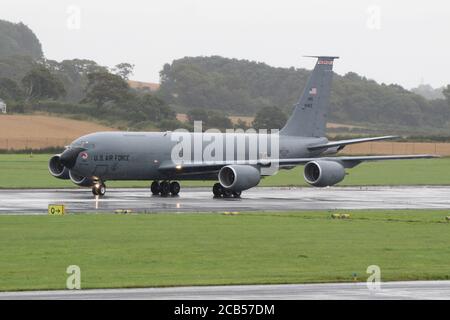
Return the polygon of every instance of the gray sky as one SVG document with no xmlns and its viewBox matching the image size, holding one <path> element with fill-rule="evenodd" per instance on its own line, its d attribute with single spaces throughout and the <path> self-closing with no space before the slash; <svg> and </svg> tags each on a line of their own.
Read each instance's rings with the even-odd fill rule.
<svg viewBox="0 0 450 320">
<path fill-rule="evenodd" d="M 214 55 L 260 61 L 273 66 L 313 68 L 314 61 L 301 55 L 338 55 L 342 57 L 335 65 L 335 71 L 340 74 L 353 71 L 379 82 L 398 83 L 408 88 L 416 86 L 423 81 L 435 87 L 450 83 L 450 2 L 443 0 L 398 0 L 394 1 L 380 0 L 303 1 L 297 0 L 130 0 L 126 1 L 101 0 L 0 0 L 0 18 L 14 22 L 22 21 L 35 32 L 41 41 L 47 58 L 59 60 L 74 58 L 85 58 L 92 59 L 103 65 L 112 66 L 120 62 L 130 62 L 135 64 L 135 80 L 157 82 L 163 64 L 185 56 Z"/>
</svg>

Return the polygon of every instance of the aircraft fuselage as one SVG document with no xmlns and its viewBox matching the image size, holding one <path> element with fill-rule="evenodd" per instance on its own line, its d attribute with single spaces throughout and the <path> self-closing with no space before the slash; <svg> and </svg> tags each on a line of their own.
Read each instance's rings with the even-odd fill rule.
<svg viewBox="0 0 450 320">
<path fill-rule="evenodd" d="M 184 133 L 162 132 L 100 132 L 80 137 L 71 144 L 70 148 L 82 147 L 86 149 L 76 156 L 75 164 L 71 170 L 81 176 L 94 176 L 104 181 L 109 180 L 161 180 L 174 178 L 158 170 L 161 164 L 174 161 L 173 153 L 177 144 L 184 140 L 186 146 L 183 150 L 180 158 L 192 161 L 253 160 L 274 156 L 281 159 L 290 158 L 313 157 L 320 154 L 324 151 L 309 152 L 307 146 L 313 143 L 326 143 L 327 138 L 304 138 L 285 136 L 280 136 L 276 138 L 266 135 L 239 133 Z M 217 174 L 203 173 L 201 174 L 177 175 L 176 180 L 190 180 L 194 179 L 217 180 Z M 274 149 L 278 146 L 278 150 Z"/>
</svg>

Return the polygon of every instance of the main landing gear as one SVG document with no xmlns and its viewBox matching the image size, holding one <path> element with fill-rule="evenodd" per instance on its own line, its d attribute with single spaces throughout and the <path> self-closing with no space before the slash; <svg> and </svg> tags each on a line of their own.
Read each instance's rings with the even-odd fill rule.
<svg viewBox="0 0 450 320">
<path fill-rule="evenodd" d="M 181 188 L 179 182 L 175 181 L 170 182 L 170 181 L 165 180 L 160 182 L 158 181 L 153 181 L 150 188 L 153 195 L 160 195 L 164 197 L 166 197 L 170 194 L 175 197 L 179 193 Z"/>
<path fill-rule="evenodd" d="M 229 189 L 224 188 L 220 183 L 215 183 L 212 190 L 215 198 L 221 198 L 219 197 L 228 198 L 234 197 L 235 198 L 240 198 L 241 194 L 241 191 L 233 191 Z"/>
<path fill-rule="evenodd" d="M 102 182 L 97 182 L 93 185 L 92 189 L 92 193 L 96 196 L 104 196 L 106 192 L 106 187 L 104 183 Z"/>
</svg>

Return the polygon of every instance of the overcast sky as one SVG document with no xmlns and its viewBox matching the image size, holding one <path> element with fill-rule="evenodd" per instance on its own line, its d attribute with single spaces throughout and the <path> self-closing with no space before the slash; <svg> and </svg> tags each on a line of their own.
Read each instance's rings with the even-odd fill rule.
<svg viewBox="0 0 450 320">
<path fill-rule="evenodd" d="M 33 30 L 41 40 L 46 58 L 58 60 L 77 58 L 92 59 L 103 65 L 112 66 L 120 62 L 129 62 L 135 64 L 135 74 L 132 78 L 143 81 L 157 82 L 163 64 L 185 56 L 214 55 L 260 61 L 273 66 L 313 68 L 314 61 L 301 55 L 338 55 L 342 58 L 335 63 L 335 71 L 340 74 L 353 71 L 379 82 L 397 83 L 409 88 L 419 85 L 422 81 L 437 87 L 450 83 L 450 2 L 443 0 L 398 0 L 394 1 L 376 0 L 305 1 L 295 0 L 127 0 L 0 0 L 0 18 L 14 22 L 22 21 Z"/>
</svg>

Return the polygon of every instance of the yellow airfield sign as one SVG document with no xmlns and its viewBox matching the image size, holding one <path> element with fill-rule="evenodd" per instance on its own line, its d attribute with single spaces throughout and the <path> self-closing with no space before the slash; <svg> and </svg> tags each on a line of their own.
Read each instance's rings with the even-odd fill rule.
<svg viewBox="0 0 450 320">
<path fill-rule="evenodd" d="M 49 204 L 48 207 L 48 215 L 64 215 L 65 213 L 65 206 L 62 204 Z"/>
</svg>

